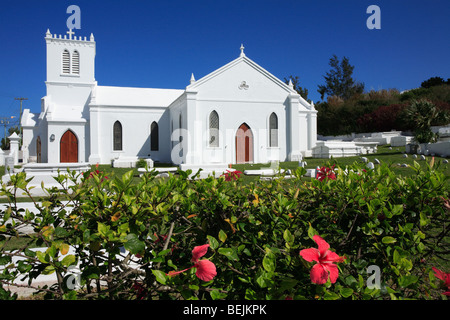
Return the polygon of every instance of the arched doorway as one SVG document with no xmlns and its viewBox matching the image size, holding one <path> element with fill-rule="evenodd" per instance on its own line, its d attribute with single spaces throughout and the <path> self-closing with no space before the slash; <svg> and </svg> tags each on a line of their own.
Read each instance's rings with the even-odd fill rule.
<svg viewBox="0 0 450 320">
<path fill-rule="evenodd" d="M 237 131 L 235 140 L 236 142 L 236 163 L 248 163 L 253 162 L 253 135 L 251 130 L 249 126 L 245 123 L 240 125 Z"/>
<path fill-rule="evenodd" d="M 61 138 L 60 143 L 60 161 L 61 163 L 65 163 L 78 162 L 78 142 L 77 138 L 74 133 L 70 130 L 67 130 L 63 135 Z"/>
</svg>

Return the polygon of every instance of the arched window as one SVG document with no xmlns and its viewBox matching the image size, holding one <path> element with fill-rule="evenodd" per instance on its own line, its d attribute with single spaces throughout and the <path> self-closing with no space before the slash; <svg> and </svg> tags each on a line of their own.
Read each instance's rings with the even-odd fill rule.
<svg viewBox="0 0 450 320">
<path fill-rule="evenodd" d="M 113 150 L 116 151 L 122 151 L 122 126 L 120 122 L 118 121 L 116 121 L 113 126 Z"/>
<path fill-rule="evenodd" d="M 70 74 L 70 54 L 68 50 L 66 48 L 63 52 L 62 57 L 62 73 L 65 74 Z"/>
<path fill-rule="evenodd" d="M 72 74 L 79 74 L 80 72 L 80 59 L 79 52 L 75 50 L 73 53 L 72 58 Z"/>
<path fill-rule="evenodd" d="M 278 147 L 278 119 L 276 114 L 274 113 L 273 112 L 270 116 L 269 121 L 269 146 L 272 147 Z"/>
<path fill-rule="evenodd" d="M 179 117 L 179 140 L 181 149 L 178 156 L 183 157 L 183 145 L 182 143 L 183 139 L 182 122 L 182 115 L 180 112 Z"/>
<path fill-rule="evenodd" d="M 155 122 L 152 122 L 150 130 L 151 130 L 150 134 L 151 142 L 151 151 L 158 151 L 159 149 L 159 130 L 157 122 L 153 121 Z"/>
<path fill-rule="evenodd" d="M 209 119 L 209 146 L 212 147 L 219 147 L 219 117 L 216 111 L 212 111 L 210 114 Z"/>
</svg>

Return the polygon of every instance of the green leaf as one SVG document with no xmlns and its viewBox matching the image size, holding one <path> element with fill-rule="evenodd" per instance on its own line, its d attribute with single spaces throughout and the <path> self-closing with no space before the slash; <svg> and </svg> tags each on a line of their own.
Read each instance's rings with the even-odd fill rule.
<svg viewBox="0 0 450 320">
<path fill-rule="evenodd" d="M 66 266 L 66 267 L 76 263 L 76 259 L 77 260 L 75 255 L 68 255 L 64 257 L 61 262 L 64 265 L 62 266 Z"/>
<path fill-rule="evenodd" d="M 167 280 L 167 277 L 164 272 L 163 272 L 159 270 L 152 270 L 153 275 L 155 275 L 157 281 L 162 284 L 165 285 Z"/>
<path fill-rule="evenodd" d="M 218 236 L 220 241 L 224 243 L 226 241 L 227 237 L 226 233 L 222 230 L 221 231 L 220 229 L 219 234 Z"/>
<path fill-rule="evenodd" d="M 353 289 L 349 288 L 341 288 L 340 293 L 342 297 L 346 298 L 350 297 L 353 293 L 354 292 Z"/>
<path fill-rule="evenodd" d="M 298 281 L 298 280 L 286 278 L 281 281 L 280 290 L 282 290 L 282 291 L 291 289 L 297 285 Z"/>
<path fill-rule="evenodd" d="M 129 251 L 133 254 L 136 254 L 144 250 L 145 248 L 145 243 L 139 239 L 137 235 L 133 233 L 131 233 L 126 236 L 126 240 L 127 240 L 124 244 L 125 249 Z"/>
<path fill-rule="evenodd" d="M 238 258 L 237 254 L 235 250 L 231 248 L 219 248 L 218 251 L 219 254 L 223 255 L 229 259 L 229 260 L 236 261 L 238 260 Z"/>
<path fill-rule="evenodd" d="M 43 275 L 49 275 L 53 273 L 54 271 L 55 273 L 55 267 L 52 265 L 48 265 L 42 272 Z"/>
<path fill-rule="evenodd" d="M 419 278 L 417 276 L 413 275 L 407 275 L 400 277 L 398 280 L 398 282 L 400 286 L 405 288 L 412 284 L 413 284 L 417 282 Z"/>
<path fill-rule="evenodd" d="M 124 174 L 123 173 L 122 180 L 125 185 L 130 184 L 133 178 L 134 170 L 130 170 L 132 171 L 129 171 Z"/>
<path fill-rule="evenodd" d="M 295 238 L 289 230 L 290 229 L 286 229 L 283 234 L 283 237 L 286 242 L 291 244 L 292 243 L 294 242 Z"/>
<path fill-rule="evenodd" d="M 215 237 L 208 235 L 207 238 L 209 241 L 209 242 L 211 249 L 215 250 L 219 247 L 219 243 L 217 239 Z"/>
<path fill-rule="evenodd" d="M 333 292 L 326 291 L 324 295 L 324 300 L 338 300 L 340 298 L 338 294 Z"/>
<path fill-rule="evenodd" d="M 276 268 L 276 259 L 275 255 L 271 252 L 269 252 L 264 256 L 263 261 L 263 265 L 264 269 L 268 272 L 274 272 Z"/>
<path fill-rule="evenodd" d="M 382 238 L 382 242 L 385 244 L 391 244 L 396 242 L 396 239 L 390 236 L 386 236 Z"/>
<path fill-rule="evenodd" d="M 0 265 L 5 265 L 11 262 L 12 260 L 10 256 L 8 256 L 4 255 L 6 256 L 1 256 L 0 259 Z"/>
<path fill-rule="evenodd" d="M 210 292 L 210 295 L 213 300 L 217 300 L 224 299 L 227 297 L 227 294 L 219 291 L 220 290 L 215 289 Z"/>
<path fill-rule="evenodd" d="M 50 258 L 49 255 L 44 252 L 40 251 L 36 251 L 36 255 L 40 262 L 43 263 L 48 264 L 50 262 Z"/>
<path fill-rule="evenodd" d="M 69 232 L 63 228 L 61 227 L 56 227 L 55 230 L 55 235 L 60 238 L 65 237 L 69 235 Z"/>
<path fill-rule="evenodd" d="M 99 232 L 101 236 L 106 237 L 110 229 L 110 226 L 108 226 L 100 222 L 98 222 L 98 232 Z"/>
<path fill-rule="evenodd" d="M 420 226 L 422 227 L 426 225 L 430 222 L 427 215 L 425 214 L 427 213 L 421 212 L 420 215 Z"/>
<path fill-rule="evenodd" d="M 22 260 L 18 262 L 18 270 L 22 273 L 26 273 L 30 271 L 32 267 L 32 265 Z"/>
<path fill-rule="evenodd" d="M 308 234 L 308 235 L 312 240 L 313 238 L 314 235 L 318 235 L 318 232 L 312 227 L 311 223 L 309 223 Z"/>
</svg>

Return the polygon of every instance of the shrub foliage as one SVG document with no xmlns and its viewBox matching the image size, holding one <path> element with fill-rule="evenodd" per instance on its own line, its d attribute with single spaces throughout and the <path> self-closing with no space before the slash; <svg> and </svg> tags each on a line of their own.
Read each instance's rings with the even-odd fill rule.
<svg viewBox="0 0 450 320">
<path fill-rule="evenodd" d="M 156 178 L 156 172 L 150 171 L 142 176 L 138 183 L 133 183 L 133 170 L 119 178 L 93 170 L 77 177 L 73 171 L 57 177 L 63 189 L 48 189 L 49 199 L 39 202 L 27 191 L 36 208 L 33 212 L 19 208 L 15 197 L 28 187 L 29 179 L 22 173 L 12 176 L 10 186 L 3 185 L 1 193 L 9 199 L 9 208 L 1 213 L 0 231 L 4 244 L 22 235 L 25 226 L 34 230 L 29 236 L 44 247 L 37 251 L 25 246 L 11 250 L 4 245 L 0 250 L 0 298 L 17 298 L 5 286 L 18 279 L 32 280 L 43 274 L 54 274 L 58 282 L 53 286 L 40 288 L 48 299 L 400 299 L 408 298 L 425 299 L 444 298 L 441 280 L 435 277 L 432 267 L 449 272 L 436 258 L 444 258 L 448 251 L 449 195 L 445 185 L 445 177 L 436 164 L 423 171 L 418 165 L 409 169 L 417 172 L 414 176 L 406 178 L 394 174 L 388 165 L 382 164 L 366 172 L 357 164 L 345 168 L 334 166 L 335 179 L 305 180 L 303 167 L 297 170 L 293 179 L 276 179 L 243 185 L 240 180 L 220 178 L 192 179 L 189 172 L 180 171 L 166 179 Z M 346 259 L 338 264 L 339 274 L 336 282 L 327 281 L 320 285 L 311 282 L 310 271 L 316 262 L 308 262 L 299 255 L 300 250 L 316 247 L 314 235 L 320 235 L 330 246 L 330 250 Z M 214 264 L 217 273 L 211 281 L 203 281 L 198 277 L 192 261 L 194 247 L 198 252 L 206 243 L 210 246 L 200 254 Z M 368 269 L 379 267 L 379 286 L 370 286 Z"/>
</svg>

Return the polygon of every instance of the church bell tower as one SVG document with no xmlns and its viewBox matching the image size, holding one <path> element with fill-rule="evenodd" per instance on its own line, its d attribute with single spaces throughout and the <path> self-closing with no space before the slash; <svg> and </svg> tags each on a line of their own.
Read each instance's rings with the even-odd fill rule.
<svg viewBox="0 0 450 320">
<path fill-rule="evenodd" d="M 51 34 L 48 29 L 45 36 L 47 51 L 47 82 L 51 83 L 56 82 L 79 84 L 92 84 L 95 80 L 95 61 L 96 45 L 92 32 L 89 38 L 80 36 L 75 36 L 73 31 L 69 30 L 66 35 Z"/>
<path fill-rule="evenodd" d="M 96 44 L 92 33 L 89 38 L 75 35 L 71 29 L 64 35 L 52 34 L 48 29 L 45 35 L 47 53 L 46 58 L 47 71 L 46 80 L 46 96 L 41 99 L 41 111 L 40 118 L 46 129 L 42 131 L 43 150 L 47 157 L 43 160 L 50 163 L 79 162 L 85 162 L 89 154 L 89 103 L 94 89 L 97 84 L 95 80 L 95 64 Z"/>
</svg>

